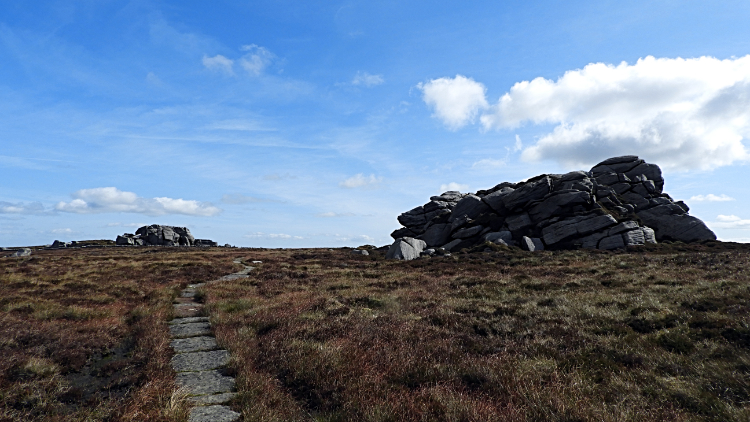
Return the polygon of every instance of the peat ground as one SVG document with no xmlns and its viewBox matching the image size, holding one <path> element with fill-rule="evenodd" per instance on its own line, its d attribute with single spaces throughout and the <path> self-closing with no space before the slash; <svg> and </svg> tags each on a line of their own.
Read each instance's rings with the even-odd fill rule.
<svg viewBox="0 0 750 422">
<path fill-rule="evenodd" d="M 232 263 L 232 250 L 172 248 L 94 248 L 36 251 L 28 258 L 0 258 L 0 421 L 179 421 L 187 419 L 184 398 L 176 388 L 170 362 L 169 332 L 166 323 L 172 316 L 172 301 L 186 284 L 216 278 L 236 270 L 237 265 Z"/>
<path fill-rule="evenodd" d="M 230 405 L 248 421 L 652 421 L 750 421 L 750 246 L 712 242 L 699 245 L 656 245 L 623 252 L 573 251 L 529 253 L 507 248 L 406 262 L 386 261 L 381 250 L 362 257 L 344 249 L 264 249 L 116 248 L 40 251 L 27 258 L 0 258 L 0 420 L 57 420 L 185 421 L 185 399 L 175 387 L 167 325 L 175 296 L 189 283 L 207 281 L 238 270 L 236 257 L 255 267 L 250 277 L 208 285 L 197 293 L 205 303 L 219 344 L 231 351 L 230 371 L 236 376 L 238 394 Z"/>
</svg>

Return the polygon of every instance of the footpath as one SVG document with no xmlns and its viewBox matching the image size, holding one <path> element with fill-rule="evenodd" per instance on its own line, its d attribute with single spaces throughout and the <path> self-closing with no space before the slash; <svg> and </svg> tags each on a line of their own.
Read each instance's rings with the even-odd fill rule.
<svg viewBox="0 0 750 422">
<path fill-rule="evenodd" d="M 175 300 L 174 309 L 175 318 L 170 322 L 171 346 L 176 353 L 171 362 L 173 368 L 177 374 L 176 379 L 177 385 L 186 390 L 189 399 L 194 406 L 190 411 L 189 422 L 236 422 L 241 415 L 224 405 L 236 395 L 235 379 L 224 372 L 230 356 L 228 351 L 219 348 L 211 329 L 209 318 L 204 315 L 204 305 L 195 300 L 197 289 L 207 284 L 247 277 L 254 267 L 246 266 L 243 270 L 206 283 L 190 284 L 181 293 L 180 297 Z M 233 263 L 242 264 L 241 260 L 237 259 Z"/>
</svg>

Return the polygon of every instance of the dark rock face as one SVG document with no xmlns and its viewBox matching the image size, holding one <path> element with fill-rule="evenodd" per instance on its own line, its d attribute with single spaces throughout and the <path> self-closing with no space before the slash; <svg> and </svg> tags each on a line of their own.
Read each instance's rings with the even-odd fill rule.
<svg viewBox="0 0 750 422">
<path fill-rule="evenodd" d="M 141 226 L 134 235 L 127 233 L 117 237 L 116 241 L 116 245 L 149 246 L 218 246 L 217 242 L 205 239 L 195 239 L 186 227 L 180 227 L 160 225 Z"/>
<path fill-rule="evenodd" d="M 666 240 L 688 242 L 717 239 L 715 235 L 699 218 L 688 215 L 689 208 L 681 201 L 676 202 L 663 191 L 664 181 L 660 168 L 634 156 L 622 156 L 604 160 L 589 171 L 576 171 L 561 175 L 552 174 L 539 176 L 520 183 L 502 183 L 490 189 L 467 195 L 452 191 L 430 198 L 430 202 L 399 215 L 398 220 L 404 227 L 393 232 L 392 236 L 398 245 L 403 242 L 402 238 L 416 238 L 424 241 L 427 247 L 457 250 L 486 242 L 518 246 L 528 250 L 589 248 L 614 249 Z"/>
</svg>

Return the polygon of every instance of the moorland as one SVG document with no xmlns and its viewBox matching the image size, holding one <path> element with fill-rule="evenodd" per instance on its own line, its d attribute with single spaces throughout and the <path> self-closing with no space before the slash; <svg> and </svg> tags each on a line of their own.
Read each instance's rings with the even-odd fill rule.
<svg viewBox="0 0 750 422">
<path fill-rule="evenodd" d="M 172 318 L 172 302 L 186 284 L 210 280 L 242 268 L 231 261 L 238 258 L 256 267 L 249 277 L 206 285 L 199 292 L 219 343 L 231 352 L 230 372 L 236 377 L 238 394 L 230 405 L 248 421 L 741 421 L 750 420 L 750 245 L 706 241 L 699 244 L 664 244 L 643 246 L 623 251 L 548 251 L 531 253 L 492 244 L 451 256 L 402 262 L 384 259 L 384 251 L 371 249 L 369 256 L 352 254 L 349 249 L 262 249 L 138 247 L 37 251 L 30 257 L 0 259 L 0 420 L 122 420 L 185 421 L 187 405 L 171 373 L 167 321 Z"/>
</svg>

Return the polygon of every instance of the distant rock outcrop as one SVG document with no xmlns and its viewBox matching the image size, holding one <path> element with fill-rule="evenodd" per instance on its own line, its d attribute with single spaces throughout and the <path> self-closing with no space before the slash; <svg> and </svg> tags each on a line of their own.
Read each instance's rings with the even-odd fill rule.
<svg viewBox="0 0 750 422">
<path fill-rule="evenodd" d="M 422 240 L 428 248 L 441 247 L 449 251 L 456 251 L 486 242 L 507 245 L 519 246 L 526 250 L 591 248 L 596 249 L 614 249 L 666 240 L 688 242 L 717 239 L 715 235 L 699 218 L 688 215 L 688 206 L 681 201 L 675 201 L 663 191 L 664 181 L 660 168 L 634 156 L 608 158 L 587 171 L 576 171 L 561 175 L 553 174 L 541 175 L 520 183 L 502 183 L 490 189 L 468 194 L 452 191 L 431 197 L 428 203 L 401 214 L 397 219 L 404 227 L 390 234 L 396 240 L 388 254 L 397 259 L 409 259 L 420 256 L 409 249 L 420 249 L 413 244 L 415 240 Z"/>
<path fill-rule="evenodd" d="M 133 234 L 126 233 L 116 238 L 116 245 L 149 246 L 218 246 L 217 242 L 205 239 L 195 239 L 186 227 L 180 227 L 161 225 L 142 226 Z"/>
</svg>

